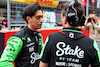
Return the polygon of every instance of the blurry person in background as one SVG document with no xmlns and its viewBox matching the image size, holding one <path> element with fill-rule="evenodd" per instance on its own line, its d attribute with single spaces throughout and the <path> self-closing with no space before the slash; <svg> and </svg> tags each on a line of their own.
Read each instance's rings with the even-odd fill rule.
<svg viewBox="0 0 100 67">
<path fill-rule="evenodd" d="M 62 31 L 61 31 L 54 33 L 50 34 L 47 38 L 45 43 L 45 47 L 44 50 L 41 51 L 41 56 L 40 54 L 41 60 L 39 66 L 40 67 L 88 67 L 90 63 L 92 67 L 99 67 L 100 65 L 100 52 L 98 47 L 96 41 L 95 41 L 84 35 L 79 27 L 80 24 L 83 16 L 84 10 L 81 4 L 77 1 L 72 1 L 71 3 L 67 2 L 63 3 L 61 7 L 62 8 L 61 19 L 63 28 Z"/>
<path fill-rule="evenodd" d="M 11 20 L 12 24 L 15 24 L 14 19 L 12 17 Z M 12 27 L 10 28 L 15 30 L 15 26 L 10 26 Z"/>
<path fill-rule="evenodd" d="M 20 29 L 22 29 L 26 26 L 20 26 Z M 21 18 L 21 22 L 23 23 L 23 18 Z"/>
<path fill-rule="evenodd" d="M 3 25 L 3 19 L 4 18 L 0 17 L 0 31 L 2 29 Z"/>
<path fill-rule="evenodd" d="M 99 47 L 100 50 L 100 21 L 98 19 L 97 15 L 95 13 L 91 13 L 86 20 L 84 28 L 84 30 L 89 30 L 89 37 L 97 42 L 97 43 Z"/>
<path fill-rule="evenodd" d="M 3 24 L 7 29 L 8 25 L 7 19 L 5 19 L 3 20 Z"/>
<path fill-rule="evenodd" d="M 6 45 L 7 45 L 4 50 L 1 56 L 0 61 L 0 67 L 13 67 L 12 61 L 13 62 L 14 60 L 15 64 L 15 67 L 39 67 L 40 57 L 40 53 L 43 46 L 42 34 L 37 30 L 40 29 L 42 25 L 43 19 L 43 15 L 42 10 L 40 5 L 36 4 L 31 4 L 27 6 L 26 6 L 23 11 L 23 17 L 27 23 L 27 26 L 22 29 L 22 30 L 16 33 L 8 40 Z"/>
</svg>

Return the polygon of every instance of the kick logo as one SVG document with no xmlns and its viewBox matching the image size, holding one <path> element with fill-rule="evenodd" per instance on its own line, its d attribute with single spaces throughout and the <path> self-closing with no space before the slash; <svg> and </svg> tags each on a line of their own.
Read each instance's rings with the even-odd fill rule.
<svg viewBox="0 0 100 67">
<path fill-rule="evenodd" d="M 79 58 L 84 58 L 84 51 L 82 50 L 80 50 L 82 49 L 78 47 L 80 46 L 76 46 L 75 49 L 71 49 L 70 45 L 65 46 L 67 45 L 63 42 L 58 42 L 56 46 L 58 50 L 57 49 L 56 54 L 57 56 L 68 55 L 73 55 L 78 57 Z"/>
</svg>

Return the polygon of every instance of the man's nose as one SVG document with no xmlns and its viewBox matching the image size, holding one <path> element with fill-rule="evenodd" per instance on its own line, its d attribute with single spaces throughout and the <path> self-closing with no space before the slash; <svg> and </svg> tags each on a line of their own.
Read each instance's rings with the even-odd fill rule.
<svg viewBox="0 0 100 67">
<path fill-rule="evenodd" d="M 40 22 L 43 22 L 43 18 L 42 19 L 41 17 Z"/>
</svg>

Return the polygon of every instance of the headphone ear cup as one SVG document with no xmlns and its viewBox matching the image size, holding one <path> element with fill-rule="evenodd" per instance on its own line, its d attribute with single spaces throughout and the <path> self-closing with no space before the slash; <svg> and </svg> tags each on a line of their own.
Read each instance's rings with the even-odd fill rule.
<svg viewBox="0 0 100 67">
<path fill-rule="evenodd" d="M 74 5 L 75 1 L 72 1 L 69 5 L 68 9 L 67 7 L 67 12 L 66 21 L 68 21 L 68 23 L 72 26 L 77 26 L 77 25 L 79 21 L 79 19 L 77 15 L 77 11 L 74 7 Z M 70 13 L 70 9 L 74 11 L 72 11 Z"/>
<path fill-rule="evenodd" d="M 79 20 L 75 13 L 71 13 L 73 12 L 69 13 L 68 12 L 66 19 L 67 17 L 66 21 L 68 21 L 68 23 L 72 26 L 76 26 L 76 24 L 77 24 Z"/>
</svg>

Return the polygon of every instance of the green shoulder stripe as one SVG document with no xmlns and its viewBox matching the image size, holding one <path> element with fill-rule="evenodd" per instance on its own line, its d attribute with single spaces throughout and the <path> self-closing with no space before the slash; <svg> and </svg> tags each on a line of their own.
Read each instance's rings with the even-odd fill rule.
<svg viewBox="0 0 100 67">
<path fill-rule="evenodd" d="M 94 47 L 97 51 L 98 56 L 99 60 L 100 63 L 100 51 L 98 46 L 95 40 L 93 45 Z"/>
<path fill-rule="evenodd" d="M 44 45 L 43 44 L 43 35 L 41 38 L 41 49 L 42 49 Z"/>
<path fill-rule="evenodd" d="M 40 58 L 42 58 L 43 53 L 46 45 L 48 41 L 48 37 L 49 38 L 48 36 L 45 43 L 45 46 L 44 44 L 40 54 Z"/>
</svg>

